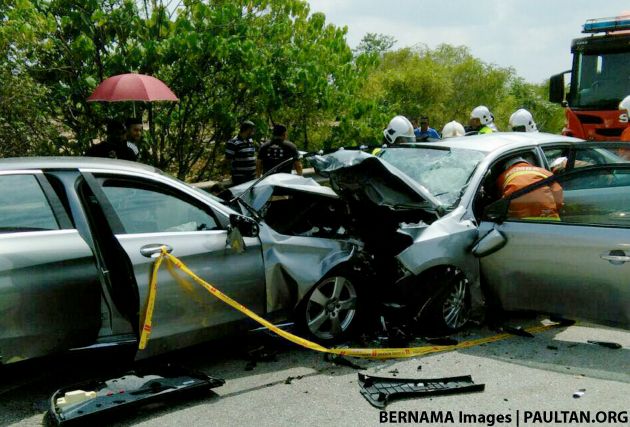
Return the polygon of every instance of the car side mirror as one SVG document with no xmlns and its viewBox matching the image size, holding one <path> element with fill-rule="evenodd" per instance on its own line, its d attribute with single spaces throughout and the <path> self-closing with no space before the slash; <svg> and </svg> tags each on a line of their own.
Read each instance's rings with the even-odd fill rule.
<svg viewBox="0 0 630 427">
<path fill-rule="evenodd" d="M 237 229 L 243 237 L 258 237 L 260 229 L 258 223 L 253 219 L 249 217 L 243 215 L 235 214 L 231 214 L 229 220 L 230 218 L 230 224 L 233 229 Z"/>
<path fill-rule="evenodd" d="M 494 229 L 489 233 L 487 234 L 478 241 L 475 245 L 472 250 L 473 255 L 477 257 L 484 257 L 493 253 L 499 250 L 504 247 L 507 242 L 507 239 L 503 233 L 496 229 Z"/>
<path fill-rule="evenodd" d="M 509 206 L 511 200 L 504 198 L 502 198 L 497 201 L 491 204 L 484 209 L 483 220 L 484 220 L 500 224 L 506 219 Z"/>
</svg>

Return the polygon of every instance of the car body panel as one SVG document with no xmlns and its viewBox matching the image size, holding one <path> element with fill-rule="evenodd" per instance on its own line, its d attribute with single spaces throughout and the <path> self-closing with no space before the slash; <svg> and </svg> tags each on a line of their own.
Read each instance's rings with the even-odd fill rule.
<svg viewBox="0 0 630 427">
<path fill-rule="evenodd" d="M 227 230 L 189 232 L 130 234 L 116 236 L 132 262 L 139 290 L 141 303 L 146 301 L 150 274 L 154 260 L 139 253 L 142 247 L 151 244 L 166 245 L 172 248 L 172 254 L 176 256 L 200 277 L 259 315 L 265 315 L 265 283 L 260 241 L 256 238 L 245 238 L 246 250 L 242 253 L 237 253 L 227 245 Z M 147 349 L 139 354 L 145 357 L 197 343 L 221 336 L 222 326 L 242 320 L 246 317 L 211 295 L 203 288 L 180 271 L 165 266 L 158 272 L 158 297 L 155 304 L 151 337 Z M 173 271 L 181 280 L 177 281 L 169 270 Z"/>
<path fill-rule="evenodd" d="M 76 230 L 57 230 L 0 234 L 0 362 L 4 364 L 43 355 L 66 348 L 89 344 L 96 339 L 101 323 L 101 291 L 94 259 L 92 252 Z"/>
<path fill-rule="evenodd" d="M 630 229 L 579 226 L 566 224 L 536 224 L 514 221 L 495 226 L 507 239 L 505 246 L 497 251 L 481 259 L 481 269 L 488 286 L 499 298 L 505 310 L 528 310 L 583 318 L 610 324 L 630 325 L 630 263 L 615 265 L 600 257 L 616 249 L 630 253 Z"/>
</svg>

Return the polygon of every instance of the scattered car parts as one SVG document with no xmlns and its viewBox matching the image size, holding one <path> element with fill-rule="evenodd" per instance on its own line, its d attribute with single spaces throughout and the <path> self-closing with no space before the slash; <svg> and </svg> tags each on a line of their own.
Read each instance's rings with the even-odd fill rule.
<svg viewBox="0 0 630 427">
<path fill-rule="evenodd" d="M 178 367 L 167 366 L 159 369 L 132 371 L 121 377 L 108 379 L 90 381 L 57 390 L 50 399 L 50 407 L 45 417 L 48 425 L 63 426 L 81 424 L 97 419 L 101 421 L 103 416 L 111 416 L 127 410 L 151 403 L 159 402 L 199 392 L 204 392 L 225 384 L 225 380 L 210 377 L 204 374 Z"/>
<path fill-rule="evenodd" d="M 383 409 L 393 400 L 410 397 L 422 397 L 484 391 L 486 384 L 475 384 L 470 375 L 464 376 L 430 379 L 413 379 L 391 378 L 368 375 L 363 373 L 358 373 L 358 380 L 361 394 L 376 408 Z"/>
</svg>

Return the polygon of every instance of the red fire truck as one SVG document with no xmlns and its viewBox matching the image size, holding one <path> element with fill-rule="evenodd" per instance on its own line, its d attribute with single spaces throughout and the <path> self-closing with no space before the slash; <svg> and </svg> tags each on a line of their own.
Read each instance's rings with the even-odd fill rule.
<svg viewBox="0 0 630 427">
<path fill-rule="evenodd" d="M 620 135 L 628 125 L 628 115 L 626 111 L 620 111 L 617 106 L 625 96 L 630 95 L 630 14 L 613 18 L 590 19 L 583 26 L 583 33 L 591 34 L 589 36 L 572 40 L 571 50 L 573 57 L 572 69 L 568 71 L 552 76 L 550 80 L 549 101 L 564 104 L 566 120 L 562 134 L 592 140 L 619 140 Z M 570 74 L 570 83 L 568 93 L 565 89 L 565 74 Z"/>
</svg>

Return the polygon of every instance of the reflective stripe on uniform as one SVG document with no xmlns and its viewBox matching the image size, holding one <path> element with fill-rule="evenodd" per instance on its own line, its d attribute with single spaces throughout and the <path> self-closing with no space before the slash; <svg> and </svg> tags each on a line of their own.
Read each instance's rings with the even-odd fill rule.
<svg viewBox="0 0 630 427">
<path fill-rule="evenodd" d="M 533 170 L 522 170 L 518 171 L 515 171 L 511 173 L 508 174 L 505 178 L 503 185 L 504 188 L 512 181 L 516 178 L 520 176 L 531 175 L 529 174 L 544 178 L 542 179 L 546 179 L 548 178 L 552 175 L 547 175 L 541 172 L 540 172 Z"/>
</svg>

